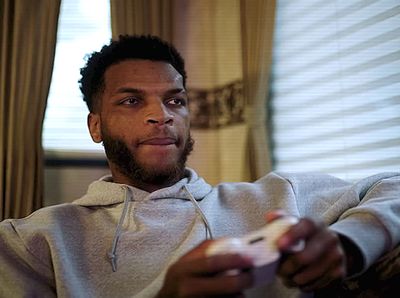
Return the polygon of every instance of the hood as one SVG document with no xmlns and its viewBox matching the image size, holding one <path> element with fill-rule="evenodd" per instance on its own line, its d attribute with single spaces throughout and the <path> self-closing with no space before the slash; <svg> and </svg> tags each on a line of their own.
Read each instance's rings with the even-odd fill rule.
<svg viewBox="0 0 400 298">
<path fill-rule="evenodd" d="M 85 195 L 72 203 L 83 206 L 105 206 L 122 203 L 124 202 L 127 187 L 130 190 L 135 201 L 154 199 L 161 199 L 176 198 L 189 200 L 183 186 L 192 194 L 196 201 L 201 201 L 212 189 L 211 185 L 205 182 L 203 178 L 199 177 L 193 169 L 187 168 L 185 170 L 185 177 L 173 185 L 172 186 L 160 189 L 151 193 L 145 191 L 125 184 L 113 183 L 111 175 L 105 176 L 90 184 L 86 195 Z"/>
</svg>

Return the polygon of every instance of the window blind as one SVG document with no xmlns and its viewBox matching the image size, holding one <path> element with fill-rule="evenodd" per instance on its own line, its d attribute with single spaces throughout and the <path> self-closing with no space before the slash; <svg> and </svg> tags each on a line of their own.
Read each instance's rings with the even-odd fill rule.
<svg viewBox="0 0 400 298">
<path fill-rule="evenodd" d="M 109 0 L 62 0 L 58 28 L 56 51 L 52 80 L 48 99 L 44 123 L 43 140 L 43 145 L 47 155 L 65 157 L 65 155 L 82 156 L 92 156 L 93 151 L 102 155 L 103 149 L 101 145 L 93 142 L 90 137 L 86 122 L 88 110 L 83 100 L 79 89 L 80 69 L 85 63 L 84 56 L 100 49 L 102 45 L 108 43 L 111 38 L 110 13 Z"/>
<path fill-rule="evenodd" d="M 356 179 L 382 171 L 400 171 L 400 3 L 396 0 L 328 1 L 322 0 L 278 0 L 277 5 L 271 85 L 271 98 L 270 102 L 274 169 L 280 171 L 315 171 L 328 173 L 347 179 Z"/>
</svg>

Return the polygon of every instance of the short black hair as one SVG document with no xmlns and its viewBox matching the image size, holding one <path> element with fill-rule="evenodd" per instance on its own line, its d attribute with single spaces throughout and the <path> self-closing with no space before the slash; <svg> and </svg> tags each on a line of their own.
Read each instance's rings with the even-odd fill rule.
<svg viewBox="0 0 400 298">
<path fill-rule="evenodd" d="M 131 59 L 141 59 L 155 61 L 162 61 L 170 64 L 182 75 L 184 88 L 186 85 L 186 73 L 184 65 L 184 59 L 173 45 L 167 42 L 162 40 L 158 37 L 150 35 L 120 35 L 118 40 L 112 40 L 108 45 L 104 45 L 99 52 L 94 52 L 88 56 L 85 66 L 80 70 L 81 78 L 78 84 L 83 95 L 83 99 L 86 103 L 90 112 L 93 112 L 96 106 L 96 98 L 99 93 L 104 90 L 104 74 L 108 67 L 121 61 Z"/>
</svg>

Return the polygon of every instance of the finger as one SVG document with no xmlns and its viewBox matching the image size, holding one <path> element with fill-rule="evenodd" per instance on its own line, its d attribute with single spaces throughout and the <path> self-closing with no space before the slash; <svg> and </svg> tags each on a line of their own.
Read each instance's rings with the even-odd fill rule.
<svg viewBox="0 0 400 298">
<path fill-rule="evenodd" d="M 291 288 L 298 287 L 298 285 L 291 279 L 283 277 L 281 277 L 282 282 L 287 288 Z"/>
<path fill-rule="evenodd" d="M 309 292 L 310 291 L 314 291 L 329 287 L 332 287 L 341 283 L 344 279 L 345 273 L 345 269 L 343 265 L 339 263 L 335 265 L 334 265 L 325 272 L 319 277 L 314 280 L 309 282 L 309 283 L 302 285 L 300 285 L 300 289 L 303 291 Z"/>
<path fill-rule="evenodd" d="M 288 213 L 282 209 L 275 209 L 277 210 L 270 211 L 265 214 L 265 218 L 267 223 L 269 223 L 281 217 L 289 215 L 288 214 Z"/>
<path fill-rule="evenodd" d="M 283 277 L 290 278 L 301 270 L 305 267 L 309 266 L 317 260 L 321 259 L 324 254 L 328 253 L 335 248 L 340 245 L 339 240 L 335 233 L 322 229 L 317 229 L 311 238 L 307 241 L 306 241 L 304 249 L 302 251 L 292 254 L 288 254 L 283 257 L 280 265 L 278 269 L 278 273 Z"/>
<path fill-rule="evenodd" d="M 345 256 L 343 249 L 336 234 L 327 230 L 323 230 L 310 240 L 306 249 L 302 252 L 295 255 L 288 256 L 283 262 L 279 270 L 279 274 L 283 279 L 285 284 L 292 287 L 295 286 L 303 287 L 307 290 L 317 289 L 325 286 L 335 280 L 340 280 L 344 278 L 346 273 Z"/>
<path fill-rule="evenodd" d="M 223 255 L 217 255 L 195 259 L 179 263 L 177 266 L 176 270 L 179 274 L 188 275 L 207 275 L 219 273 L 234 269 L 241 270 L 247 270 L 252 268 L 253 264 L 252 260 L 248 257 L 237 254 L 227 254 Z"/>
<path fill-rule="evenodd" d="M 301 240 L 306 240 L 314 236 L 317 231 L 322 229 L 325 226 L 321 223 L 307 218 L 302 218 L 298 223 L 292 226 L 280 237 L 277 242 L 278 248 L 282 251 L 290 251 L 290 248 L 297 244 Z"/>
<path fill-rule="evenodd" d="M 237 275 L 219 275 L 211 277 L 190 277 L 185 279 L 185 282 L 181 283 L 179 290 L 179 296 L 186 297 L 196 296 L 227 295 L 238 295 L 244 290 L 251 287 L 253 283 L 253 278 L 252 273 L 248 271 L 249 272 L 243 272 Z"/>
<path fill-rule="evenodd" d="M 202 242 L 198 245 L 198 246 L 188 252 L 181 257 L 180 260 L 185 261 L 197 259 L 202 258 L 204 258 L 207 248 L 215 241 L 213 240 L 206 240 Z"/>
<path fill-rule="evenodd" d="M 323 286 L 329 282 L 336 279 L 340 279 L 344 278 L 345 271 L 344 256 L 343 252 L 339 250 L 334 250 L 327 254 L 322 255 L 322 257 L 312 264 L 293 276 L 293 281 L 299 286 L 304 286 L 309 285 L 318 286 L 318 281 L 320 285 L 319 286 Z"/>
<path fill-rule="evenodd" d="M 290 287 L 298 287 L 305 291 L 312 291 L 323 288 L 336 282 L 340 282 L 344 279 L 345 275 L 345 270 L 343 262 L 337 261 L 337 263 L 331 263 L 325 267 L 325 265 L 319 266 L 321 262 L 316 262 L 316 266 L 312 269 L 307 268 L 305 271 L 301 271 L 296 274 L 289 276 L 280 276 L 285 286 Z"/>
</svg>

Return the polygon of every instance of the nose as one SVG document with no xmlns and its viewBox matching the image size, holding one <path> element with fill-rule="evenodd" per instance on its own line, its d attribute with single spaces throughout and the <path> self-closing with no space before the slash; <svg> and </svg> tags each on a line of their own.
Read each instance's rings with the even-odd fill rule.
<svg viewBox="0 0 400 298">
<path fill-rule="evenodd" d="M 163 103 L 157 103 L 150 105 L 148 109 L 145 117 L 145 121 L 147 124 L 158 125 L 172 125 L 173 121 L 173 116 L 164 105 Z"/>
</svg>

